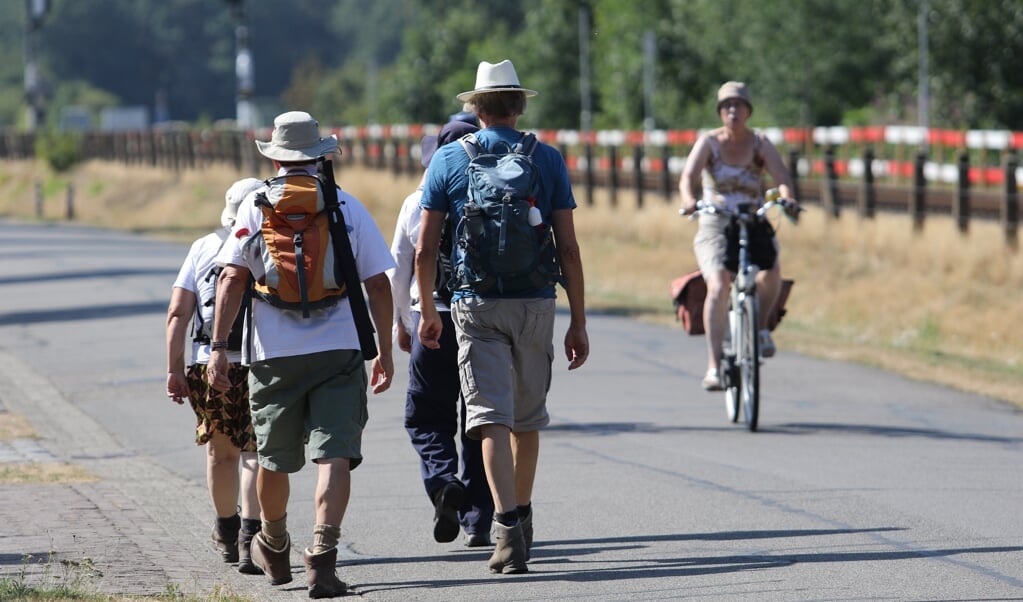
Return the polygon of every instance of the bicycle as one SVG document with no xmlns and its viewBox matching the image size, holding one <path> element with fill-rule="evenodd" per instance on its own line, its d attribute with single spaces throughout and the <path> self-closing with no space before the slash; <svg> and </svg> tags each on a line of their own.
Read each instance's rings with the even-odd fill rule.
<svg viewBox="0 0 1023 602">
<path fill-rule="evenodd" d="M 691 220 L 698 214 L 714 214 L 729 217 L 738 227 L 738 260 L 736 273 L 730 288 L 729 325 L 723 341 L 720 373 L 725 394 L 727 416 L 732 423 L 739 421 L 740 405 L 748 429 L 752 432 L 756 431 L 759 417 L 760 376 L 759 313 L 759 298 L 756 292 L 756 277 L 761 269 L 750 259 L 748 229 L 750 224 L 766 220 L 767 213 L 772 207 L 779 206 L 793 223 L 798 223 L 798 215 L 803 209 L 796 203 L 779 197 L 777 189 L 771 188 L 765 194 L 765 202 L 754 211 L 751 203 L 741 204 L 734 210 L 702 200 L 698 202 L 696 211 L 688 215 Z M 684 211 L 680 209 L 680 215 L 687 215 Z"/>
</svg>

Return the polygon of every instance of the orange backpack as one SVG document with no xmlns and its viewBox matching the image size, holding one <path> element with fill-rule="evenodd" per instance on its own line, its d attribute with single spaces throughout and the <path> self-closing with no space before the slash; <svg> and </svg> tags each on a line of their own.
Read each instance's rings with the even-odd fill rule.
<svg viewBox="0 0 1023 602">
<path fill-rule="evenodd" d="M 345 279 L 336 261 L 330 229 L 330 223 L 324 200 L 324 183 L 317 176 L 300 173 L 273 177 L 266 181 L 267 189 L 257 194 L 255 204 L 263 213 L 264 218 L 260 233 L 251 237 L 245 246 L 256 245 L 258 249 L 249 249 L 250 257 L 257 254 L 262 260 L 263 274 L 254 273 L 254 296 L 278 308 L 302 311 L 303 317 L 309 317 L 310 311 L 333 306 L 346 295 Z"/>
</svg>

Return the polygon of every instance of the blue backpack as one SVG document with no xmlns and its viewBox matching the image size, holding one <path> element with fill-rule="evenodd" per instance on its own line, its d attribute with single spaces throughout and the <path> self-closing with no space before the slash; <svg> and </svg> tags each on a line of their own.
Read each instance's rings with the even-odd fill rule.
<svg viewBox="0 0 1023 602">
<path fill-rule="evenodd" d="M 538 144 L 536 137 L 526 132 L 512 148 L 501 142 L 507 152 L 499 153 L 483 148 L 473 133 L 458 139 L 471 160 L 468 167 L 468 198 L 454 232 L 454 247 L 461 261 L 454 261 L 451 289 L 467 289 L 479 294 L 517 294 L 534 292 L 562 281 L 551 225 L 543 223 L 539 209 L 535 207 L 535 198 L 539 189 L 538 176 L 532 155 Z"/>
</svg>

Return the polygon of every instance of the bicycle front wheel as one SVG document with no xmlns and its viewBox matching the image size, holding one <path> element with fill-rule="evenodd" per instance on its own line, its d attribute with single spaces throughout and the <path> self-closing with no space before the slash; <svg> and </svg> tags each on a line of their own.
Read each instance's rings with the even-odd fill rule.
<svg viewBox="0 0 1023 602">
<path fill-rule="evenodd" d="M 742 334 L 740 360 L 743 410 L 746 423 L 751 432 L 757 429 L 759 406 L 759 342 L 758 319 L 758 302 L 756 293 L 750 293 L 745 297 L 741 314 L 742 326 Z"/>
<path fill-rule="evenodd" d="M 739 346 L 732 341 L 742 341 L 740 311 L 729 309 L 729 323 L 724 344 L 724 354 L 721 364 L 721 372 L 725 389 L 726 410 L 729 421 L 734 423 L 738 421 L 740 415 L 741 401 L 741 384 L 742 380 L 737 360 L 737 353 Z"/>
</svg>

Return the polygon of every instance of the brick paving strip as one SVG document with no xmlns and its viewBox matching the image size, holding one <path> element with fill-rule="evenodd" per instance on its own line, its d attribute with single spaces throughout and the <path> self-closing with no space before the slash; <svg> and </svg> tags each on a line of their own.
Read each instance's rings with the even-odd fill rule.
<svg viewBox="0 0 1023 602">
<path fill-rule="evenodd" d="M 64 462 L 81 466 L 97 479 L 93 482 L 0 484 L 0 577 L 24 577 L 25 583 L 57 585 L 81 578 L 82 589 L 122 595 L 155 595 L 173 591 L 195 595 L 207 594 L 215 588 L 260 599 L 292 599 L 305 592 L 304 584 L 295 591 L 267 588 L 261 578 L 246 577 L 223 565 L 209 543 L 210 503 L 203 483 L 190 483 L 145 458 L 128 456 L 102 427 L 64 398 L 58 390 L 23 362 L 8 353 L 0 352 L 0 410 L 27 417 L 42 439 L 38 440 L 15 439 L 0 446 L 0 463 Z M 295 583 L 304 582 L 299 572 Z"/>
</svg>

